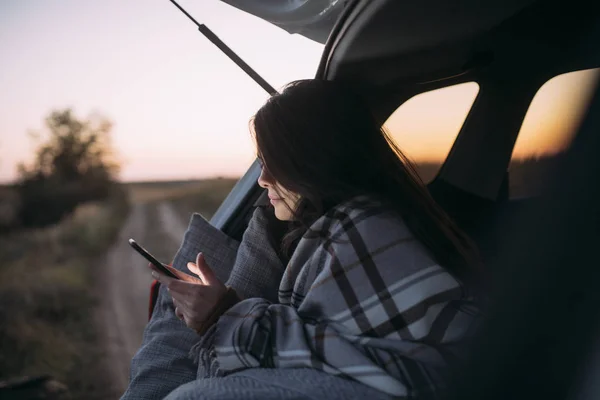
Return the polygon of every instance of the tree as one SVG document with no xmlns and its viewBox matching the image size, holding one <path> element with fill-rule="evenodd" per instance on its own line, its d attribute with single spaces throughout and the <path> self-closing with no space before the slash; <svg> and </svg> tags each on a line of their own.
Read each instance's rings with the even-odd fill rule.
<svg viewBox="0 0 600 400">
<path fill-rule="evenodd" d="M 104 117 L 96 115 L 84 120 L 76 118 L 70 109 L 52 111 L 46 119 L 47 137 L 46 141 L 41 140 L 42 135 L 38 133 L 33 136 L 40 142 L 33 162 L 29 165 L 23 163 L 19 165 L 19 178 L 17 186 L 21 202 L 21 223 L 26 226 L 39 226 L 55 223 L 81 203 L 87 201 L 103 199 L 110 194 L 119 171 L 119 167 L 111 142 L 112 123 Z"/>
</svg>

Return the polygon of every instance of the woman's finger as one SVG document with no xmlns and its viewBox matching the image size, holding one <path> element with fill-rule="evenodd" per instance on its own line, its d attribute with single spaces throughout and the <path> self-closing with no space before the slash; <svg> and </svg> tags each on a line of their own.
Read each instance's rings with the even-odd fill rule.
<svg viewBox="0 0 600 400">
<path fill-rule="evenodd" d="M 196 277 L 178 270 L 171 266 L 167 266 L 165 265 L 166 268 L 170 270 L 173 274 L 182 280 L 188 282 L 201 284 L 203 282 L 198 278 Z"/>
<path fill-rule="evenodd" d="M 210 297 L 210 296 L 214 289 L 208 286 L 195 283 L 187 282 L 180 280 L 176 280 L 174 279 L 167 283 L 169 291 L 187 295 L 203 297 Z"/>
<path fill-rule="evenodd" d="M 198 253 L 196 260 L 196 266 L 198 269 L 198 274 L 200 278 L 205 284 L 210 285 L 217 283 L 217 285 L 221 283 L 216 276 L 208 264 L 207 264 L 203 253 Z"/>
<path fill-rule="evenodd" d="M 174 282 L 168 290 L 172 298 L 180 307 L 184 307 L 193 310 L 200 309 L 204 309 L 212 306 L 215 302 L 214 296 L 206 292 L 206 287 L 199 285 L 192 285 L 188 288 L 184 286 L 184 288 Z"/>
<path fill-rule="evenodd" d="M 192 262 L 188 262 L 187 265 L 187 267 L 191 272 L 199 277 L 200 277 L 201 273 L 199 269 L 196 264 Z M 201 278 L 197 278 L 203 283 L 204 283 Z"/>
<path fill-rule="evenodd" d="M 153 271 L 152 274 L 153 278 L 157 280 L 162 284 L 165 284 L 168 288 L 172 281 L 177 281 L 179 280 L 170 277 L 162 273 L 152 266 Z"/>
<path fill-rule="evenodd" d="M 181 320 L 185 321 L 185 318 L 183 312 L 178 308 L 180 307 L 176 307 L 175 310 L 175 315 Z"/>
<path fill-rule="evenodd" d="M 196 277 L 178 270 L 168 265 L 163 265 L 168 269 L 176 276 L 181 280 L 192 283 L 200 284 L 204 283 L 200 279 Z M 164 282 L 160 279 L 160 276 L 164 276 L 171 279 L 175 279 L 165 275 L 162 271 L 158 269 L 151 263 L 148 264 L 149 269 L 154 273 L 151 275 L 162 283 Z M 161 275 L 155 276 L 154 272 Z"/>
<path fill-rule="evenodd" d="M 185 321 L 185 311 L 184 313 L 185 308 L 180 302 L 174 299 L 173 298 L 174 311 L 176 316 L 180 319 Z"/>
<path fill-rule="evenodd" d="M 203 315 L 214 307 L 215 302 L 201 298 L 187 295 L 175 294 L 176 304 L 183 313 L 189 317 L 199 315 Z"/>
<path fill-rule="evenodd" d="M 209 315 L 199 314 L 194 312 L 194 308 L 189 308 L 184 305 L 176 308 L 176 313 L 177 317 L 183 321 L 187 326 L 195 330 L 199 328 Z"/>
<path fill-rule="evenodd" d="M 175 306 L 175 313 L 177 317 L 185 323 L 188 327 L 197 331 L 199 330 L 210 316 L 210 314 L 214 306 L 214 304 L 191 296 L 183 295 L 176 293 L 171 293 L 174 295 L 173 302 Z"/>
</svg>

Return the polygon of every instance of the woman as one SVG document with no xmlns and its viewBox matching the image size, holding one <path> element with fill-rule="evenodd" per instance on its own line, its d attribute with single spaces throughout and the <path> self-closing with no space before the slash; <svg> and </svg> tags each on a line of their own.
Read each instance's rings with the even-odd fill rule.
<svg viewBox="0 0 600 400">
<path fill-rule="evenodd" d="M 201 255 L 187 266 L 201 279 L 177 281 L 155 272 L 154 276 L 167 286 L 172 296 L 176 314 L 203 337 L 191 352 L 199 364 L 198 378 L 224 377 L 251 368 L 309 368 L 357 382 L 391 396 L 405 397 L 436 391 L 442 386 L 448 357 L 456 355 L 475 321 L 476 309 L 473 293 L 478 281 L 479 261 L 474 246 L 429 196 L 410 163 L 382 130 L 359 96 L 340 84 L 324 81 L 306 80 L 292 83 L 280 94 L 272 97 L 254 116 L 253 129 L 262 170 L 258 183 L 267 191 L 277 219 L 290 221 L 291 227 L 281 244 L 290 259 L 279 285 L 278 302 L 256 297 L 243 299 L 218 279 Z"/>
</svg>

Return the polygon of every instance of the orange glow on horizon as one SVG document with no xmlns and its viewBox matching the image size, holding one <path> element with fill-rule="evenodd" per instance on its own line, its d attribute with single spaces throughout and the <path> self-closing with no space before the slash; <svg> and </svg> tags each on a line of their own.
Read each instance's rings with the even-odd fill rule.
<svg viewBox="0 0 600 400">
<path fill-rule="evenodd" d="M 474 81 L 419 94 L 413 97 L 400 106 L 387 120 L 384 127 L 405 155 L 417 162 L 439 162 L 445 159 L 479 91 L 479 87 Z"/>
<path fill-rule="evenodd" d="M 419 94 L 402 104 L 389 118 L 384 125 L 404 153 L 416 162 L 440 162 L 444 160 L 454 142 L 477 95 L 479 88 L 476 83 L 470 82 Z M 513 153 L 514 158 L 526 158 L 555 153 L 566 149 L 581 121 L 583 114 L 600 77 L 600 68 L 563 74 L 554 78 L 544 84 L 534 98 L 524 119 Z"/>
<path fill-rule="evenodd" d="M 544 84 L 534 98 L 525 117 L 513 151 L 513 158 L 519 159 L 557 153 L 564 150 L 568 147 L 582 120 L 585 111 L 600 77 L 600 68 L 573 72 L 555 77 Z"/>
</svg>

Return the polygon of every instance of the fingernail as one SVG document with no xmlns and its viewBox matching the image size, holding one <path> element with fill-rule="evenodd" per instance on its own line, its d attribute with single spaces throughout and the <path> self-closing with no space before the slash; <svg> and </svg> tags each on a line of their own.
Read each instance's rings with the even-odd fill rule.
<svg viewBox="0 0 600 400">
<path fill-rule="evenodd" d="M 157 273 L 153 271 L 151 274 L 153 278 L 158 279 L 158 275 Z"/>
</svg>

